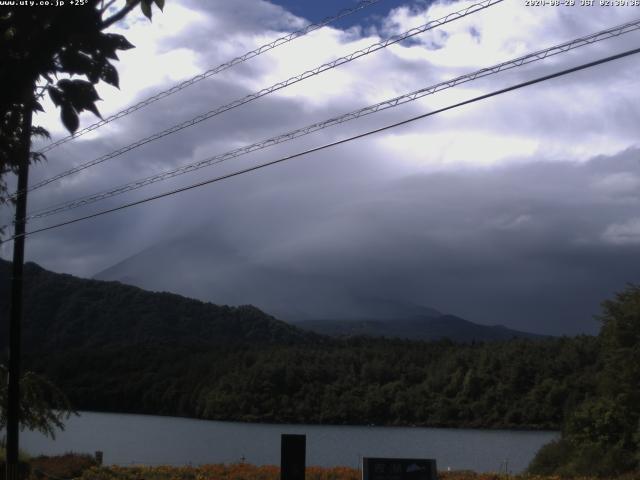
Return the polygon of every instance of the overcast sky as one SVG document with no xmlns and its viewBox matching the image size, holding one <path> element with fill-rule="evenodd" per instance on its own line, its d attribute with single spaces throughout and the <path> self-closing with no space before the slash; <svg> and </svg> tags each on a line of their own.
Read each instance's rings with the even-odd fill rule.
<svg viewBox="0 0 640 480">
<path fill-rule="evenodd" d="M 428 306 L 474 321 L 551 334 L 595 333 L 600 302 L 640 278 L 637 259 L 640 252 L 639 57 L 634 56 L 484 101 L 266 169 L 141 206 L 29 237 L 26 257 L 51 270 L 90 277 L 108 269 L 110 277 L 157 289 L 167 289 L 220 303 L 255 303 L 264 308 L 284 304 L 308 317 L 351 315 L 348 297 L 382 299 Z M 526 7 L 523 0 L 507 0 L 488 9 L 319 75 L 30 194 L 30 211 L 70 200 L 210 156 L 640 17 L 640 9 L 631 7 Z M 100 112 L 107 115 L 282 35 L 354 5 L 356 1 L 168 0 L 164 13 L 155 12 L 152 24 L 137 13 L 117 27 L 137 48 L 119 55 L 120 90 L 101 84 Z M 229 70 L 50 152 L 47 162 L 32 168 L 32 183 L 328 61 L 472 4 L 466 1 L 441 2 L 382 0 L 380 4 Z M 448 90 L 418 101 L 80 209 L 30 223 L 31 230 L 350 136 L 529 79 L 639 46 L 640 35 L 635 32 Z M 35 119 L 57 138 L 64 135 L 56 110 L 50 106 Z M 90 114 L 82 114 L 81 127 L 96 121 Z M 2 258 L 10 258 L 10 247 L 2 245 Z"/>
</svg>

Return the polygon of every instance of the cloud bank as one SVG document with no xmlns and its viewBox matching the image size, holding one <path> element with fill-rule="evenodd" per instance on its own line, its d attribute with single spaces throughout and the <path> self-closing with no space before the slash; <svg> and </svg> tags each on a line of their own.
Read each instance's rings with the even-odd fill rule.
<svg viewBox="0 0 640 480">
<path fill-rule="evenodd" d="M 639 277 L 633 267 L 640 245 L 638 140 L 639 63 L 632 57 L 439 115 L 414 124 L 179 196 L 31 237 L 26 247 L 29 258 L 51 269 L 89 277 L 143 251 L 150 260 L 140 267 L 138 282 L 224 303 L 256 303 L 313 317 L 354 313 L 348 298 L 374 297 L 426 305 L 476 321 L 545 333 L 595 332 L 599 302 Z M 526 8 L 519 2 L 509 1 L 298 84 L 31 194 L 30 205 L 35 210 L 210 156 L 515 57 L 631 20 L 633 8 Z M 328 27 L 194 86 L 51 152 L 47 163 L 33 169 L 32 181 L 37 181 L 322 63 L 471 4 L 463 2 L 404 3 L 374 23 L 342 29 Z M 309 22 L 276 4 L 258 0 L 194 2 L 174 0 L 152 23 L 132 18 L 119 27 L 138 48 L 123 54 L 120 65 L 122 92 L 105 86 L 101 91 L 106 115 L 191 75 L 243 53 Z M 448 90 L 421 100 L 307 137 L 60 216 L 33 223 L 33 228 L 173 188 L 352 135 L 544 74 L 628 49 L 637 43 L 639 33 L 633 33 Z M 63 135 L 56 112 L 51 107 L 36 119 L 56 135 Z M 144 274 L 151 260 L 153 251 L 166 276 Z M 94 119 L 82 116 L 84 126 Z"/>
</svg>

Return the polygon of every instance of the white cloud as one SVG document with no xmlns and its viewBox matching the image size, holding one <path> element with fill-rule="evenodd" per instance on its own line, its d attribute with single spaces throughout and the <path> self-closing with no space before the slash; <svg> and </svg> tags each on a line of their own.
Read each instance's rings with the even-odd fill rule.
<svg viewBox="0 0 640 480">
<path fill-rule="evenodd" d="M 615 196 L 620 195 L 632 195 L 636 196 L 640 195 L 640 176 L 632 172 L 618 172 L 607 175 L 601 176 L 592 183 L 595 190 L 606 194 Z"/>
<path fill-rule="evenodd" d="M 640 218 L 633 218 L 623 223 L 615 223 L 608 226 L 602 235 L 602 239 L 607 243 L 615 245 L 640 245 Z"/>
<path fill-rule="evenodd" d="M 337 114 L 419 88 L 623 21 L 632 14 L 624 9 L 580 8 L 524 8 L 519 1 L 507 1 L 414 38 L 418 43 L 396 45 L 277 92 L 272 96 L 297 102 L 310 118 L 299 118 L 300 126 L 323 118 L 313 112 Z M 459 145 L 452 149 L 449 139 L 462 132 L 481 144 L 475 159 L 477 165 L 495 164 L 535 153 L 531 146 L 544 143 L 554 158 L 581 160 L 600 154 L 611 154 L 637 144 L 636 135 L 628 116 L 618 115 L 622 105 L 640 101 L 640 93 L 631 84 L 640 74 L 637 62 L 618 63 L 616 70 L 623 66 L 627 76 L 607 74 L 610 69 L 551 82 L 482 103 L 478 108 L 444 114 L 433 145 L 443 147 L 433 155 L 443 159 L 442 163 L 475 165 Z M 266 2 L 245 0 L 231 9 L 222 2 L 211 2 L 204 11 L 176 1 L 170 3 L 164 13 L 155 15 L 152 24 L 145 19 L 129 20 L 124 32 L 137 48 L 123 54 L 119 67 L 122 91 L 101 85 L 101 110 L 106 116 L 141 98 L 279 36 L 273 27 L 299 28 L 305 22 Z M 380 40 L 376 35 L 361 37 L 328 26 L 221 75 L 219 79 L 207 79 L 191 89 L 215 89 L 225 78 L 253 92 Z M 439 93 L 428 101 L 440 106 L 533 76 L 547 64 L 561 65 L 578 61 L 582 55 L 575 52 L 547 61 Z M 453 2 L 436 2 L 424 8 L 417 6 L 394 9 L 383 23 L 384 35 L 395 34 L 473 4 L 472 0 Z M 220 105 L 203 102 L 182 105 L 180 112 L 168 112 L 158 107 L 166 126 Z M 63 134 L 57 114 L 48 104 L 50 113 L 37 119 L 57 135 Z M 118 123 L 84 138 L 111 138 L 125 133 Z M 397 147 L 419 166 L 422 162 L 420 149 Z M 400 132 L 381 137 L 387 144 L 404 135 Z M 251 107 L 240 107 L 248 125 L 251 121 Z M 94 116 L 83 114 L 82 125 L 95 122 Z M 596 50 L 607 53 L 613 44 L 603 43 Z M 272 131 L 275 135 L 285 130 L 274 123 Z M 133 114 L 144 122 L 144 112 Z M 628 44 L 631 35 L 617 44 Z M 490 141 L 494 148 L 485 148 Z"/>
<path fill-rule="evenodd" d="M 129 180 L 155 171 L 163 165 L 192 161 L 239 146 L 238 139 L 257 140 L 441 81 L 498 61 L 613 25 L 632 15 L 630 9 L 572 8 L 524 8 L 519 1 L 507 1 L 414 38 L 419 41 L 390 47 L 246 105 L 153 145 L 157 153 L 150 157 L 141 148 L 131 155 L 148 160 L 131 162 L 121 158 L 107 162 Z M 417 124 L 377 135 L 374 141 L 363 143 L 362 157 L 368 157 L 367 149 L 382 149 L 403 174 L 417 173 L 430 166 L 442 169 L 487 167 L 536 158 L 583 161 L 598 155 L 610 155 L 637 145 L 638 110 L 630 107 L 640 101 L 640 90 L 633 86 L 640 75 L 640 63 L 625 61 L 607 67 L 543 84 L 439 115 Z M 101 111 L 106 115 L 177 82 L 281 35 L 278 29 L 300 28 L 306 21 L 262 0 L 240 0 L 232 6 L 220 0 L 205 4 L 175 0 L 151 23 L 143 18 L 128 20 L 121 30 L 138 47 L 120 55 L 121 91 L 101 85 Z M 357 37 L 358 28 L 347 31 L 326 27 L 179 93 L 51 153 L 49 162 L 35 172 L 35 178 L 47 176 L 183 120 L 382 39 L 369 29 L 366 37 Z M 578 51 L 451 89 L 398 109 L 325 131 L 316 142 L 329 141 L 352 131 L 364 131 L 369 124 L 380 125 L 421 113 L 532 77 L 554 65 L 554 69 L 608 53 L 639 35 L 632 34 L 613 43 L 603 42 L 593 50 Z M 471 0 L 399 8 L 392 11 L 379 30 L 389 36 L 473 4 Z M 98 172 L 65 182 L 69 199 L 77 195 L 73 187 L 84 181 L 86 192 L 103 185 L 106 177 Z M 48 113 L 37 118 L 56 135 L 62 134 L 57 112 L 49 104 Z M 222 126 L 237 126 L 234 134 L 218 137 L 208 134 Z M 173 150 L 159 145 L 188 145 L 188 151 L 169 159 Z M 268 122 L 255 113 L 269 102 L 272 114 Z M 89 114 L 82 114 L 83 126 L 96 120 Z M 278 117 L 297 111 L 285 121 Z M 121 178 L 113 174 L 114 185 Z"/>
<path fill-rule="evenodd" d="M 491 132 L 469 131 L 462 130 L 454 131 L 449 131 L 430 133 L 390 134 L 381 139 L 379 143 L 388 151 L 390 156 L 403 164 L 412 163 L 428 169 L 435 169 L 439 170 L 454 167 L 487 167 L 499 164 L 505 160 L 511 160 L 519 158 L 529 158 L 538 149 L 538 140 L 524 137 L 509 137 Z"/>
</svg>

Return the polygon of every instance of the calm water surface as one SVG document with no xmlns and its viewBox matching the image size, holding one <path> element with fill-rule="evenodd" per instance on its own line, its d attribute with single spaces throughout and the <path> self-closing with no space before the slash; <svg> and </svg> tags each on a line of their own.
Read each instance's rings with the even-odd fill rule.
<svg viewBox="0 0 640 480">
<path fill-rule="evenodd" d="M 58 433 L 55 442 L 35 432 L 22 432 L 21 447 L 31 454 L 59 454 L 71 451 L 92 453 L 97 450 L 104 451 L 104 464 L 171 464 L 175 465 L 237 462 L 243 460 L 258 465 L 280 463 L 280 434 L 285 433 L 307 434 L 307 465 L 358 467 L 362 456 L 435 458 L 439 469 L 468 469 L 482 472 L 504 470 L 504 462 L 508 459 L 508 469 L 514 473 L 522 471 L 542 445 L 557 437 L 555 432 L 421 428 L 252 424 L 221 422 L 154 416 L 81 412 L 80 417 L 73 417 L 67 421 L 65 431 Z"/>
</svg>

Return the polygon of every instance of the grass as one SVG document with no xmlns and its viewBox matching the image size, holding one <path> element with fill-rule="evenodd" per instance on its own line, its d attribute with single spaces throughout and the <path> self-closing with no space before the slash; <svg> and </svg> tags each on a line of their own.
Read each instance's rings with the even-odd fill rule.
<svg viewBox="0 0 640 480">
<path fill-rule="evenodd" d="M 0 440 L 0 463 L 4 464 L 6 459 L 6 447 L 5 442 Z M 26 462 L 30 460 L 30 456 L 25 452 L 21 450 L 19 452 L 19 460 L 22 462 Z"/>
<path fill-rule="evenodd" d="M 29 462 L 31 471 L 30 480 L 35 480 L 55 478 L 62 479 L 70 479 L 80 477 L 91 468 L 98 466 L 94 457 L 88 454 L 66 453 L 67 454 L 56 456 L 40 456 L 31 458 Z"/>
<path fill-rule="evenodd" d="M 168 466 L 150 467 L 143 466 L 121 467 L 98 467 L 87 470 L 79 479 L 84 480 L 248 480 L 279 480 L 279 467 L 273 466 L 256 466 L 245 464 L 216 464 L 194 467 L 172 467 Z M 509 475 L 488 473 L 482 474 L 466 471 L 459 472 L 439 472 L 439 480 L 560 480 L 560 478 L 551 476 Z M 361 480 L 361 470 L 345 467 L 334 467 L 330 468 L 316 467 L 308 467 L 306 471 L 306 480 Z M 594 478 L 580 477 L 574 480 L 597 480 Z M 623 480 L 632 480 L 631 476 Z"/>
<path fill-rule="evenodd" d="M 276 466 L 258 466 L 242 463 L 176 467 L 172 466 L 98 466 L 92 456 L 84 454 L 69 453 L 59 456 L 51 456 L 25 457 L 31 467 L 31 473 L 28 480 L 70 479 L 83 480 L 280 480 L 280 469 Z M 452 472 L 439 472 L 438 480 L 561 480 L 559 476 L 509 475 L 490 473 L 478 473 L 467 471 L 456 471 Z M 305 480 L 361 480 L 361 470 L 347 467 L 307 467 Z M 613 479 L 598 479 L 586 477 L 580 477 L 573 480 L 615 480 Z M 616 480 L 635 480 L 632 476 L 615 479 Z M 3 451 L 0 460 L 5 456 Z"/>
</svg>

